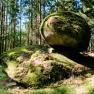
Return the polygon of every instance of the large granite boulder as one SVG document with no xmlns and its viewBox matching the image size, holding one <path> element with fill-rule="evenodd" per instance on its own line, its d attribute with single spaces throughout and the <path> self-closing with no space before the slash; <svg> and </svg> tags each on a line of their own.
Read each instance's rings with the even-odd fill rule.
<svg viewBox="0 0 94 94">
<path fill-rule="evenodd" d="M 43 37 L 47 42 L 49 45 L 58 50 L 69 50 L 77 52 L 85 51 L 87 48 L 89 43 L 90 37 L 90 29 L 86 21 L 81 17 L 74 13 L 70 12 L 57 12 L 59 13 L 54 13 L 47 16 L 43 21 L 40 28 L 40 31 Z"/>
<path fill-rule="evenodd" d="M 4 68 L 5 73 L 12 79 L 18 83 L 20 83 L 24 85 L 25 86 L 29 86 L 38 87 L 50 84 L 54 82 L 59 81 L 63 79 L 69 78 L 72 74 L 73 76 L 73 69 L 76 64 L 75 62 L 68 58 L 60 54 L 53 52 L 55 53 L 51 52 L 49 54 L 48 50 L 49 48 L 50 50 L 50 48 L 39 46 L 30 46 L 32 47 L 22 48 L 16 48 L 11 50 L 4 53 L 0 56 L 0 61 L 2 61 L 2 65 Z M 74 73 L 75 75 L 75 70 Z"/>
</svg>

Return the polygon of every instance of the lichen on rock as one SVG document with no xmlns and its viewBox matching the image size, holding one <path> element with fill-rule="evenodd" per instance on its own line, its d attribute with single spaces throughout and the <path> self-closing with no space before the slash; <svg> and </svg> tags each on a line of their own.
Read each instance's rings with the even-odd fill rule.
<svg viewBox="0 0 94 94">
<path fill-rule="evenodd" d="M 23 48 L 25 50 L 22 50 L 22 48 L 19 48 L 19 55 L 18 52 L 16 49 L 16 48 L 13 50 L 7 52 L 2 55 L 3 60 L 4 70 L 8 76 L 12 79 L 17 82 L 25 85 L 26 86 L 34 86 L 38 87 L 50 84 L 57 81 L 62 80 L 66 78 L 69 78 L 72 74 L 72 70 L 74 66 L 76 63 L 73 61 L 62 55 L 58 53 L 52 53 L 54 52 L 50 53 L 48 51 L 48 47 L 44 47 L 44 45 L 42 48 L 38 46 L 39 47 L 35 46 L 35 50 L 31 45 L 31 47 Z M 10 54 L 12 53 L 12 57 L 16 57 L 15 58 L 11 58 L 10 59 L 11 55 L 8 54 Z M 20 61 L 18 58 L 20 57 L 22 57 Z M 5 59 L 7 60 L 4 60 Z"/>
<path fill-rule="evenodd" d="M 53 13 L 47 16 L 43 21 L 40 28 L 40 31 L 43 37 L 47 42 L 49 45 L 56 49 L 60 48 L 59 49 L 59 50 L 62 49 L 67 48 L 77 52 L 83 51 L 87 49 L 89 43 L 90 37 L 90 29 L 87 23 L 83 18 L 72 12 L 60 12 L 56 13 Z"/>
</svg>

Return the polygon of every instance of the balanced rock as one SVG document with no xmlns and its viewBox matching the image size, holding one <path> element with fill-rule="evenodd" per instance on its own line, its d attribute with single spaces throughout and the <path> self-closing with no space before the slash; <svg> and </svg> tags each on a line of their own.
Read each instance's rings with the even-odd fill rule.
<svg viewBox="0 0 94 94">
<path fill-rule="evenodd" d="M 76 14 L 71 12 L 57 12 L 59 13 L 55 13 L 51 14 L 44 19 L 41 25 L 40 30 L 41 33 L 43 37 L 47 42 L 49 45 L 56 49 L 63 50 L 61 49 L 67 50 L 71 50 L 77 52 L 85 51 L 87 48 L 89 43 L 90 37 L 90 29 L 87 23 L 83 18 Z"/>
</svg>

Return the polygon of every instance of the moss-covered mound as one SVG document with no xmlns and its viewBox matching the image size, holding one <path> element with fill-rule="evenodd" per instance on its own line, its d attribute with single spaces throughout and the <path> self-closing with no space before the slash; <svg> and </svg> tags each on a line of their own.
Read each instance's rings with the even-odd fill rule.
<svg viewBox="0 0 94 94">
<path fill-rule="evenodd" d="M 41 25 L 40 30 L 42 35 L 49 45 L 50 45 L 56 49 L 60 48 L 59 49 L 59 50 L 63 49 L 66 50 L 64 49 L 72 50 L 78 52 L 86 50 L 88 46 L 90 38 L 90 30 L 88 25 L 84 19 L 76 14 L 71 12 L 61 12 L 63 13 L 59 12 L 61 13 L 57 12 L 59 13 L 54 13 L 46 17 L 43 21 Z"/>
<path fill-rule="evenodd" d="M 39 46 L 31 46 L 33 47 L 21 48 L 16 48 L 9 51 L 3 54 L 0 58 L 1 58 L 0 60 L 2 60 L 2 64 L 4 68 L 4 70 L 10 78 L 17 82 L 25 85 L 26 86 L 38 86 L 36 87 L 47 85 L 52 83 L 63 79 L 68 78 L 72 75 L 75 74 L 75 69 L 73 68 L 77 65 L 76 62 L 75 62 L 60 54 L 56 53 L 50 53 L 49 54 L 48 49 L 51 49 L 50 48 Z M 82 71 L 79 71 L 79 75 L 81 72 Z"/>
</svg>

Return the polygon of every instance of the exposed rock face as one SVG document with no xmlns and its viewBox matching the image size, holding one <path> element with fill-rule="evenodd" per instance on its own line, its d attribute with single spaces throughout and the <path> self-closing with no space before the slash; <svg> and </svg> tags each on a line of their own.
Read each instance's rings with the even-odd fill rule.
<svg viewBox="0 0 94 94">
<path fill-rule="evenodd" d="M 4 70 L 10 78 L 17 82 L 25 85 L 26 86 L 35 86 L 39 87 L 45 85 L 47 85 L 62 79 L 68 78 L 75 73 L 79 75 L 83 70 L 83 65 L 80 70 L 79 68 L 78 70 L 77 63 L 68 58 L 61 54 L 54 52 L 52 52 L 52 49 L 48 50 L 50 48 L 43 46 L 30 46 L 32 47 L 22 48 L 16 48 L 12 50 L 8 51 L 0 56 L 0 60 L 2 63 L 4 67 Z M 83 51 L 87 49 L 90 37 L 90 30 L 88 25 L 83 18 L 73 13 L 69 12 L 65 12 L 61 13 L 56 13 L 52 14 L 45 18 L 42 24 L 41 25 L 41 32 L 43 36 L 50 46 L 54 47 L 56 49 L 62 50 L 62 49 L 66 50 L 70 50 L 78 52 Z"/>
<path fill-rule="evenodd" d="M 49 45 L 55 48 L 56 49 L 62 50 L 63 49 L 70 50 L 74 51 L 79 52 L 86 50 L 88 46 L 90 38 L 90 29 L 88 25 L 85 20 L 76 14 L 75 14 L 71 12 L 61 12 L 63 13 L 59 12 L 61 13 L 54 13 L 46 17 L 43 21 L 41 25 L 41 26 L 40 30 L 42 35 Z"/>
<path fill-rule="evenodd" d="M 76 64 L 75 62 L 60 54 L 56 53 L 48 53 L 48 48 L 42 47 L 42 48 L 38 46 L 34 46 L 36 47 L 22 48 L 17 48 L 7 52 L 2 55 L 1 57 L 4 68 L 4 70 L 10 78 L 19 83 L 24 84 L 26 85 L 24 86 L 36 86 L 38 87 L 49 84 L 53 82 L 67 78 L 69 78 L 73 73 L 73 69 Z"/>
</svg>

